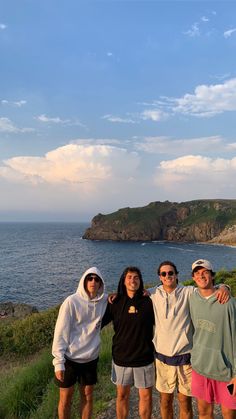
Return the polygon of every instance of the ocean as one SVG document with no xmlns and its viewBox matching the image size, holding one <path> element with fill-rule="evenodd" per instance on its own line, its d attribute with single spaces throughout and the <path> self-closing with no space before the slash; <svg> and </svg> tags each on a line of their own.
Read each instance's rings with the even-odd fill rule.
<svg viewBox="0 0 236 419">
<path fill-rule="evenodd" d="M 62 302 L 67 296 L 76 290 L 79 279 L 85 270 L 92 266 L 98 266 L 105 280 L 107 291 L 111 292 L 116 289 L 121 274 L 124 268 L 129 265 L 137 266 L 141 269 L 145 284 L 152 284 L 157 282 L 156 268 L 162 260 L 171 260 L 176 264 L 179 271 L 179 282 L 191 278 L 191 263 L 198 258 L 204 258 L 211 261 L 215 270 L 224 269 L 231 269 L 236 267 L 236 247 L 199 244 L 160 242 L 128 242 L 94 241 L 83 240 L 82 236 L 89 223 L 21 223 L 0 223 L 0 302 L 9 301 L 27 303 L 36 306 L 39 310 L 51 307 Z"/>
</svg>

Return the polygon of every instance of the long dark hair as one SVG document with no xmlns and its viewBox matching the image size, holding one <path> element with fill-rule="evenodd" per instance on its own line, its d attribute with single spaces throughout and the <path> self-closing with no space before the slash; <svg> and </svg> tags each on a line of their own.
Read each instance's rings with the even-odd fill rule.
<svg viewBox="0 0 236 419">
<path fill-rule="evenodd" d="M 124 284 L 125 278 L 128 272 L 134 272 L 138 274 L 140 281 L 140 286 L 136 293 L 136 295 L 143 295 L 143 291 L 144 287 L 143 280 L 141 272 L 139 268 L 134 266 L 127 266 L 129 267 L 125 268 L 120 278 L 117 291 L 118 296 L 127 295 L 127 293 L 126 288 Z"/>
</svg>

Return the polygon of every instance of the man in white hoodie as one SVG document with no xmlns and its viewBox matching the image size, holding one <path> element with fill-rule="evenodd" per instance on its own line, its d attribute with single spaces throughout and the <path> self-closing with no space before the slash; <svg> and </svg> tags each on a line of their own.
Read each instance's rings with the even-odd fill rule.
<svg viewBox="0 0 236 419">
<path fill-rule="evenodd" d="M 76 293 L 67 297 L 61 306 L 55 328 L 52 350 L 55 373 L 55 380 L 60 389 L 60 395 L 58 407 L 58 415 L 59 419 L 70 419 L 71 402 L 74 390 L 74 386 L 78 381 L 80 392 L 80 417 L 83 419 L 88 419 L 92 417 L 93 398 L 93 388 L 97 381 L 97 365 L 100 346 L 100 337 L 101 321 L 107 305 L 107 296 L 104 292 L 105 285 L 101 273 L 96 267 L 92 267 L 85 272 L 82 276 Z"/>
</svg>

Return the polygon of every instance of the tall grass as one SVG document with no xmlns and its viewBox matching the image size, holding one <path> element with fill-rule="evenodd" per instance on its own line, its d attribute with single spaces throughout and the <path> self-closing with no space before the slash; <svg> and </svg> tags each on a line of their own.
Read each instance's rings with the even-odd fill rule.
<svg viewBox="0 0 236 419">
<path fill-rule="evenodd" d="M 0 406 L 0 417 L 8 419 L 20 418 L 24 419 L 30 417 L 30 412 L 35 409 L 41 402 L 43 394 L 48 383 L 51 379 L 53 375 L 52 364 L 52 360 L 50 352 L 48 349 L 40 354 L 38 358 L 27 366 L 21 368 L 17 367 L 14 371 L 14 376 L 11 371 L 10 377 L 6 377 L 4 384 L 4 378 L 1 383 Z"/>
<path fill-rule="evenodd" d="M 2 378 L 0 386 L 0 418 L 3 419 L 52 419 L 57 417 L 57 408 L 59 391 L 54 382 L 53 375 L 54 375 L 52 363 L 51 349 L 50 347 L 40 353 L 36 359 L 31 361 L 29 365 L 22 367 L 16 367 Z M 111 326 L 107 326 L 102 332 L 102 337 L 101 348 L 98 367 L 98 383 L 95 387 L 94 392 L 94 413 L 95 415 L 103 409 L 115 394 L 115 386 L 110 382 L 111 359 L 111 341 L 113 332 Z M 79 406 L 79 399 L 78 392 L 75 390 L 72 407 L 72 419 L 78 418 Z"/>
</svg>

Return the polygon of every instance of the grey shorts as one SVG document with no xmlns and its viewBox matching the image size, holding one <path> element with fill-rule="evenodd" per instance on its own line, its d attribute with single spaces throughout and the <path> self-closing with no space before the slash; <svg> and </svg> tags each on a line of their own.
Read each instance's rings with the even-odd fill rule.
<svg viewBox="0 0 236 419">
<path fill-rule="evenodd" d="M 133 385 L 137 388 L 147 388 L 152 387 L 155 383 L 155 370 L 154 363 L 152 363 L 142 367 L 124 367 L 116 365 L 112 360 L 112 367 L 111 380 L 114 384 L 119 385 L 125 386 L 129 385 Z"/>
</svg>

